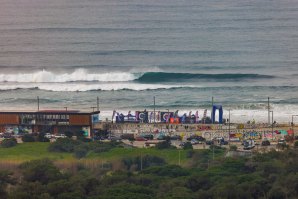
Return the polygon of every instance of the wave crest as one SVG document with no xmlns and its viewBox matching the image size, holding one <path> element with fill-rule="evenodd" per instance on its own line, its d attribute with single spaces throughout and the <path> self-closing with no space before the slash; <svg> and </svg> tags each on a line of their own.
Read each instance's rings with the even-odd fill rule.
<svg viewBox="0 0 298 199">
<path fill-rule="evenodd" d="M 44 70 L 31 73 L 5 74 L 0 74 L 0 82 L 8 82 L 31 83 L 54 83 L 77 82 L 130 82 L 134 81 L 140 83 L 147 83 L 170 82 L 176 81 L 199 80 L 205 80 L 214 81 L 218 80 L 223 81 L 236 81 L 246 79 L 261 79 L 274 78 L 274 76 L 257 74 L 239 74 L 235 73 L 227 74 L 206 74 L 184 73 L 162 72 L 140 72 L 136 73 L 130 72 L 120 72 L 98 73 L 89 72 L 84 69 L 78 69 L 71 73 L 56 73 Z"/>
<path fill-rule="evenodd" d="M 44 70 L 32 73 L 5 74 L 0 74 L 0 82 L 14 82 L 33 83 L 54 82 L 58 83 L 67 82 L 88 81 L 109 82 L 130 81 L 134 80 L 138 78 L 138 75 L 136 74 L 125 72 L 102 73 L 88 73 L 86 70 L 82 69 L 78 69 L 71 73 L 66 73 L 58 74 Z"/>
</svg>

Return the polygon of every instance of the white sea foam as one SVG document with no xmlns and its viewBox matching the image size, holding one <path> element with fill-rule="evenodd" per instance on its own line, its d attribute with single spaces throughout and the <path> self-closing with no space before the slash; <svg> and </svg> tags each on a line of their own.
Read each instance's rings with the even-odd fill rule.
<svg viewBox="0 0 298 199">
<path fill-rule="evenodd" d="M 0 84 L 0 90 L 4 90 L 25 89 L 32 89 L 34 88 L 42 90 L 51 91 L 55 91 L 59 92 L 66 91 L 72 92 L 79 91 L 84 91 L 101 90 L 105 91 L 118 90 L 123 90 L 125 89 L 130 90 L 134 90 L 138 91 L 143 90 L 167 89 L 185 87 L 187 86 L 173 85 L 153 84 L 148 84 L 126 83 L 100 83 L 96 84 L 80 83 L 24 83 L 20 84 L 18 83 L 14 84 L 4 83 L 5 84 Z M 186 87 L 189 87 L 196 87 L 191 85 Z"/>
<path fill-rule="evenodd" d="M 0 74 L 0 82 L 20 82 L 25 83 L 32 82 L 36 83 L 49 82 L 66 82 L 87 81 L 110 82 L 120 82 L 131 81 L 136 79 L 142 74 L 137 74 L 133 73 L 125 72 L 95 73 L 88 72 L 87 70 L 82 69 L 78 69 L 71 73 L 60 73 L 60 74 L 44 70 L 39 71 L 31 73 L 4 74 Z"/>
</svg>

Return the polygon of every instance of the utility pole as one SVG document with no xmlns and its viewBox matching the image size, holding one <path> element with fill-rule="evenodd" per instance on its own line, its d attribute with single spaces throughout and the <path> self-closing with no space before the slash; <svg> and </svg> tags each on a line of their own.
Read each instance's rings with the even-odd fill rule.
<svg viewBox="0 0 298 199">
<path fill-rule="evenodd" d="M 39 96 L 37 96 L 37 104 L 38 108 L 37 106 L 39 112 Z"/>
<path fill-rule="evenodd" d="M 91 136 L 93 141 L 94 141 L 94 122 L 93 117 L 94 109 L 97 107 L 92 106 L 94 107 L 89 107 L 92 108 L 92 113 L 91 118 L 92 126 L 90 127 L 92 127 L 91 131 L 91 135 L 89 136 Z"/>
<path fill-rule="evenodd" d="M 97 111 L 99 111 L 99 97 L 97 97 Z M 93 112 L 94 112 L 94 111 L 93 110 Z"/>
<path fill-rule="evenodd" d="M 294 117 L 297 116 L 298 116 L 298 115 L 292 115 L 292 123 L 291 123 L 293 135 L 295 138 L 294 127 Z"/>
<path fill-rule="evenodd" d="M 269 111 L 269 113 L 272 113 L 272 124 L 271 122 L 272 126 L 272 141 L 273 139 L 273 124 L 274 126 L 273 119 L 273 111 Z"/>
<path fill-rule="evenodd" d="M 270 98 L 268 96 L 268 127 L 270 124 Z"/>
<path fill-rule="evenodd" d="M 214 145 L 215 147 L 214 143 L 213 145 L 211 145 L 213 149 L 213 162 L 214 160 L 214 147 L 215 149 Z"/>
<path fill-rule="evenodd" d="M 180 155 L 181 150 L 179 150 L 179 167 L 181 164 L 181 153 Z"/>
<path fill-rule="evenodd" d="M 167 120 L 168 128 L 168 135 L 169 133 L 170 128 L 169 121 L 170 123 L 170 118 L 169 109 L 165 109 L 168 111 L 168 117 L 167 118 L 168 122 Z"/>
<path fill-rule="evenodd" d="M 142 155 L 142 151 L 141 154 L 141 166 L 140 170 L 142 171 L 143 167 Z"/>
<path fill-rule="evenodd" d="M 156 115 L 155 110 L 155 96 L 153 97 L 154 107 L 154 128 L 156 124 L 156 118 L 155 120 Z"/>
<path fill-rule="evenodd" d="M 229 110 L 229 142 L 230 140 L 230 108 Z"/>
<path fill-rule="evenodd" d="M 213 117 L 213 109 L 214 101 L 214 97 L 212 95 L 212 99 L 211 110 L 211 116 L 212 124 L 214 124 Z"/>
</svg>

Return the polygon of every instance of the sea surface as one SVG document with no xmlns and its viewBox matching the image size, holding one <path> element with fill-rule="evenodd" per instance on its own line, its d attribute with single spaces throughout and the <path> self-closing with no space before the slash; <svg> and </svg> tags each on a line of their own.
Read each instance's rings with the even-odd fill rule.
<svg viewBox="0 0 298 199">
<path fill-rule="evenodd" d="M 122 112 L 153 109 L 153 97 L 156 97 L 156 109 L 161 110 L 179 111 L 181 115 L 186 112 L 199 110 L 199 116 L 203 116 L 203 110 L 207 109 L 210 116 L 212 96 L 215 103 L 223 106 L 226 119 L 230 108 L 231 121 L 246 121 L 254 119 L 258 122 L 268 122 L 267 101 L 270 96 L 270 109 L 274 111 L 274 119 L 278 122 L 290 122 L 292 115 L 298 114 L 298 0 L 213 0 L 84 0 L 0 0 L 0 110 L 37 110 L 37 95 L 40 99 L 40 109 L 67 109 L 86 111 L 92 111 L 98 97 L 102 118 L 110 118 L 113 110 Z"/>
</svg>

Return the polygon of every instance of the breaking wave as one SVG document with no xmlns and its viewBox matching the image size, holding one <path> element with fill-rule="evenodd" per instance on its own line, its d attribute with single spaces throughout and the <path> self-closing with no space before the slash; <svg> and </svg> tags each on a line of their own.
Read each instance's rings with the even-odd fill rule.
<svg viewBox="0 0 298 199">
<path fill-rule="evenodd" d="M 205 74 L 183 73 L 161 72 L 141 72 L 137 73 L 127 72 L 115 72 L 103 73 L 89 72 L 83 69 L 78 69 L 73 72 L 69 73 L 62 73 L 58 74 L 50 71 L 43 70 L 31 73 L 5 74 L 0 74 L 0 82 L 40 83 L 44 83 L 49 82 L 53 83 L 74 82 L 129 82 L 134 81 L 140 83 L 151 83 L 166 82 L 194 80 L 194 79 L 201 80 L 199 79 L 214 81 L 218 80 L 233 81 L 237 81 L 247 79 L 261 79 L 274 78 L 274 76 L 257 74 L 217 74 Z"/>
<path fill-rule="evenodd" d="M 93 81 L 104 82 L 112 82 L 127 81 L 131 81 L 137 78 L 138 78 L 137 74 L 126 72 L 101 73 L 92 73 L 87 71 L 83 69 L 78 69 L 71 73 L 66 73 L 58 74 L 44 70 L 32 73 L 5 74 L 0 74 L 0 82 L 14 82 L 33 83 L 54 82 L 58 83 L 67 82 Z"/>
</svg>

